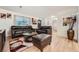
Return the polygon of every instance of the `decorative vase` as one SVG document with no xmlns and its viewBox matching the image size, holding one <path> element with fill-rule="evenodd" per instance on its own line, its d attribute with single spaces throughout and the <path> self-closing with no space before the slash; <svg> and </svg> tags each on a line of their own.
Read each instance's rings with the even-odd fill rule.
<svg viewBox="0 0 79 59">
<path fill-rule="evenodd" d="M 69 40 L 73 40 L 74 38 L 74 30 L 72 29 L 68 29 L 67 34 Z"/>
</svg>

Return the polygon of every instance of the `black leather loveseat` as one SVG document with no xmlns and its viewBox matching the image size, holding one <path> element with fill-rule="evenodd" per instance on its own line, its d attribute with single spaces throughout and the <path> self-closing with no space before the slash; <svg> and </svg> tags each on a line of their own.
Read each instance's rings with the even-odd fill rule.
<svg viewBox="0 0 79 59">
<path fill-rule="evenodd" d="M 23 33 L 32 33 L 33 29 L 32 30 L 32 26 L 11 26 L 11 34 L 12 38 L 15 38 L 19 36 L 23 36 Z"/>
<path fill-rule="evenodd" d="M 43 33 L 46 34 L 51 34 L 52 36 L 52 27 L 50 26 L 42 26 L 35 31 L 39 34 Z"/>
</svg>

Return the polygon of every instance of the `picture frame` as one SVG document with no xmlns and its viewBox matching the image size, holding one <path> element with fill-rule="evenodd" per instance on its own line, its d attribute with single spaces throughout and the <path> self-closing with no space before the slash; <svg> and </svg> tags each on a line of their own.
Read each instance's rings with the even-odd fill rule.
<svg viewBox="0 0 79 59">
<path fill-rule="evenodd" d="M 9 13 L 7 13 L 7 18 L 12 18 L 12 15 Z"/>
<path fill-rule="evenodd" d="M 32 24 L 37 24 L 36 19 L 32 18 Z"/>
<path fill-rule="evenodd" d="M 6 19 L 6 14 L 4 13 L 0 13 L 0 18 L 2 19 Z"/>
</svg>

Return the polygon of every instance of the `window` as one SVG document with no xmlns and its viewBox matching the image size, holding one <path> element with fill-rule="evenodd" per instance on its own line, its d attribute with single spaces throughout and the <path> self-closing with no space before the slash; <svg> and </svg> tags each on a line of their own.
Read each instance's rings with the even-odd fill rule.
<svg viewBox="0 0 79 59">
<path fill-rule="evenodd" d="M 19 16 L 15 16 L 15 25 L 18 26 L 26 26 L 31 25 L 32 21 L 31 22 L 31 18 L 27 17 Z"/>
</svg>

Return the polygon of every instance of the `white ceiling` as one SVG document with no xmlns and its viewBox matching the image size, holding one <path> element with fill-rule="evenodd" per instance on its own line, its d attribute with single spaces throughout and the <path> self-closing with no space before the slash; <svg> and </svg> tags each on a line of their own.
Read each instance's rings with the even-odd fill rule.
<svg viewBox="0 0 79 59">
<path fill-rule="evenodd" d="M 21 8 L 18 6 L 0 6 L 0 8 L 1 8 L 12 11 L 20 13 L 25 14 L 29 16 L 43 17 L 47 17 L 52 15 L 56 15 L 56 14 L 65 10 L 77 8 L 76 6 L 22 6 L 22 8 Z"/>
</svg>

